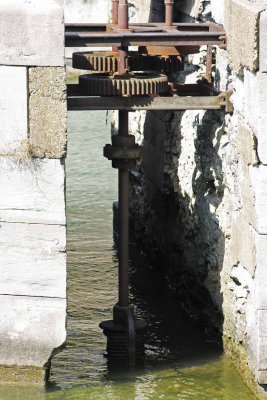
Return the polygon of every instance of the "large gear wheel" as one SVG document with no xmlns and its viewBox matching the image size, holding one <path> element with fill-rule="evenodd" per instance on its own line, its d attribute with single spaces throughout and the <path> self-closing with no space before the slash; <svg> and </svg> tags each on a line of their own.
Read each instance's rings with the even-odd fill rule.
<svg viewBox="0 0 267 400">
<path fill-rule="evenodd" d="M 136 52 L 129 52 L 129 71 L 155 71 L 165 73 L 172 73 L 181 70 L 182 63 L 179 57 L 170 57 L 147 55 L 143 55 Z M 73 53 L 73 68 L 87 70 L 104 73 L 114 73 L 118 67 L 117 56 L 116 52 L 110 52 L 100 51 L 98 52 L 79 52 Z"/>
<path fill-rule="evenodd" d="M 134 74 L 135 75 L 130 74 L 123 76 L 114 77 L 108 74 L 96 74 L 80 75 L 79 81 L 80 89 L 84 95 L 93 96 L 134 96 L 153 95 L 163 93 L 168 91 L 168 81 L 166 76 L 161 74 L 152 74 L 141 72 Z"/>
</svg>

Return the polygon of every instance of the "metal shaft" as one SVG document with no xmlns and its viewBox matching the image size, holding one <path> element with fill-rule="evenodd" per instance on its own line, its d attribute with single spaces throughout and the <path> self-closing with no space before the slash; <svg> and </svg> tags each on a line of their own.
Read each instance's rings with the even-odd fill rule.
<svg viewBox="0 0 267 400">
<path fill-rule="evenodd" d="M 112 23 L 115 25 L 119 24 L 118 23 L 118 10 L 119 0 L 112 0 Z"/>
<path fill-rule="evenodd" d="M 128 275 L 129 263 L 129 173 L 128 168 L 120 168 L 119 171 L 119 306 L 124 307 L 129 307 L 129 279 Z M 119 130 L 118 134 L 122 136 L 128 136 L 128 111 L 119 111 Z"/>
<path fill-rule="evenodd" d="M 118 27 L 121 29 L 128 29 L 129 25 L 128 16 L 128 1 L 126 0 L 119 0 L 118 13 Z"/>
<path fill-rule="evenodd" d="M 165 24 L 167 27 L 171 27 L 173 23 L 173 8 L 174 0 L 165 0 Z"/>
</svg>

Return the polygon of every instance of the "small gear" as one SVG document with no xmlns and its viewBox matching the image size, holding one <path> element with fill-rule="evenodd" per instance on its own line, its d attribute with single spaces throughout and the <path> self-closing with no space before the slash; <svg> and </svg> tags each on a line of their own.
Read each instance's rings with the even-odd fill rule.
<svg viewBox="0 0 267 400">
<path fill-rule="evenodd" d="M 138 73 L 121 76 L 112 76 L 108 74 L 100 73 L 96 74 L 96 73 L 80 76 L 79 81 L 80 89 L 84 95 L 93 96 L 138 96 L 158 94 L 163 93 L 168 91 L 168 83 L 167 76 L 160 74 L 153 74 L 142 72 L 136 72 Z"/>
<path fill-rule="evenodd" d="M 182 67 L 182 63 L 179 57 L 171 57 L 147 55 L 143 55 L 136 52 L 129 52 L 129 71 L 155 71 L 165 73 L 171 73 L 179 71 Z M 89 70 L 106 73 L 114 73 L 118 69 L 117 52 L 110 52 L 100 51 L 98 52 L 79 52 L 73 53 L 73 67 L 77 69 Z"/>
</svg>

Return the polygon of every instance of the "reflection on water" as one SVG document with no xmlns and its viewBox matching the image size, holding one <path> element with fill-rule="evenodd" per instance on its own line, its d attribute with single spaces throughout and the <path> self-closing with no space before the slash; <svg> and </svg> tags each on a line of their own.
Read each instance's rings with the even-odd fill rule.
<svg viewBox="0 0 267 400">
<path fill-rule="evenodd" d="M 131 276 L 132 296 L 138 308 L 138 315 L 146 319 L 149 324 L 144 370 L 131 371 L 110 375 L 107 370 L 106 360 L 103 356 L 106 342 L 98 323 L 111 317 L 112 307 L 117 297 L 117 260 L 112 241 L 112 203 L 117 197 L 117 173 L 102 155 L 102 146 L 110 141 L 110 129 L 104 112 L 69 112 L 69 139 L 67 169 L 68 256 L 68 339 L 66 349 L 54 358 L 52 366 L 51 381 L 47 389 L 27 388 L 12 388 L 0 387 L 0 400 L 77 400 L 155 400 L 159 399 L 200 400 L 253 400 L 254 398 L 230 364 L 221 354 L 216 344 L 208 340 L 204 333 L 191 326 L 178 310 L 174 299 L 163 284 L 164 280 L 162 276 L 157 275 L 146 266 L 143 260 L 134 256 L 131 265 Z"/>
</svg>

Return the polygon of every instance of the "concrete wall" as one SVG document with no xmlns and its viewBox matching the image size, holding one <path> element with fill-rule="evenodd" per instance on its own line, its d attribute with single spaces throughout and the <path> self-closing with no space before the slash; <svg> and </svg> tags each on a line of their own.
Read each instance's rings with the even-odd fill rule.
<svg viewBox="0 0 267 400">
<path fill-rule="evenodd" d="M 30 368 L 38 368 L 40 381 L 44 379 L 45 367 L 49 366 L 50 357 L 64 344 L 66 333 L 65 325 L 66 309 L 66 242 L 65 185 L 66 121 L 65 69 L 64 64 L 64 32 L 63 9 L 53 0 L 39 1 L 1 0 L 0 5 L 0 156 L 0 267 L 1 274 L 0 291 L 0 365 L 5 366 L 15 366 L 24 367 L 19 373 L 22 381 L 26 375 L 22 372 Z M 2 373 L 0 381 L 9 380 L 8 373 Z"/>
<path fill-rule="evenodd" d="M 265 393 L 259 384 L 267 384 L 267 322 L 266 293 L 267 277 L 266 273 L 267 245 L 266 213 L 267 191 L 267 167 L 266 126 L 267 80 L 266 65 L 267 5 L 265 1 L 233 0 L 196 1 L 182 2 L 179 6 L 180 16 L 186 20 L 214 20 L 225 25 L 227 35 L 228 51 L 215 49 L 216 63 L 214 67 L 214 82 L 218 89 L 224 90 L 229 89 L 233 90 L 234 115 L 222 112 L 200 111 L 143 113 L 131 115 L 132 130 L 139 142 L 144 144 L 144 158 L 132 175 L 131 199 L 132 229 L 134 237 L 146 251 L 152 263 L 159 264 L 166 270 L 167 280 L 176 291 L 183 307 L 192 318 L 204 320 L 211 335 L 215 327 L 223 337 L 225 351 L 232 357 L 246 380 L 259 396 L 265 397 Z M 177 76 L 177 81 L 192 83 L 203 76 L 205 56 L 205 49 L 199 55 L 189 56 L 184 72 Z"/>
</svg>

